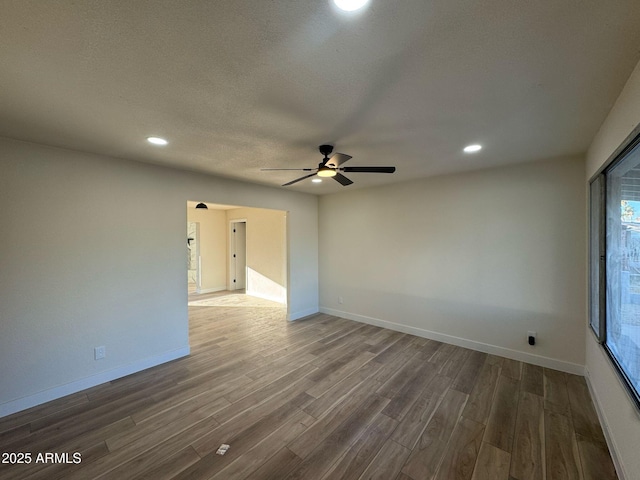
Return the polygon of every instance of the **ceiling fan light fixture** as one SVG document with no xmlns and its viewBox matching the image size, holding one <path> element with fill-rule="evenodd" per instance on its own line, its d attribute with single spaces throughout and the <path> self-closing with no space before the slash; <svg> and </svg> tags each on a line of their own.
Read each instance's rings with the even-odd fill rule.
<svg viewBox="0 0 640 480">
<path fill-rule="evenodd" d="M 322 167 L 318 170 L 317 174 L 318 176 L 327 178 L 334 177 L 337 173 L 334 169 L 327 167 Z"/>
</svg>

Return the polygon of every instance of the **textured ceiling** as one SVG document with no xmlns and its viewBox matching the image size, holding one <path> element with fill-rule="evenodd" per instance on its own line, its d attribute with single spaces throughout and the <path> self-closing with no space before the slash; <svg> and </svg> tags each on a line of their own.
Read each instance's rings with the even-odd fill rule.
<svg viewBox="0 0 640 480">
<path fill-rule="evenodd" d="M 35 142 L 220 175 L 275 186 L 301 176 L 304 172 L 261 172 L 259 168 L 314 168 L 321 159 L 316 147 L 322 143 L 336 144 L 336 151 L 354 156 L 347 166 L 396 165 L 396 174 L 348 174 L 355 184 L 345 188 L 328 178 L 319 186 L 307 180 L 286 188 L 321 194 L 439 174 L 584 153 L 640 57 L 640 3 L 636 0 L 584 1 L 372 0 L 368 8 L 356 14 L 339 13 L 328 0 L 108 0 L 25 0 L 3 2 L 0 17 L 0 135 Z M 171 142 L 165 148 L 153 147 L 144 140 L 149 135 L 163 136 Z M 474 156 L 461 153 L 468 143 L 483 143 L 484 149 Z"/>
</svg>

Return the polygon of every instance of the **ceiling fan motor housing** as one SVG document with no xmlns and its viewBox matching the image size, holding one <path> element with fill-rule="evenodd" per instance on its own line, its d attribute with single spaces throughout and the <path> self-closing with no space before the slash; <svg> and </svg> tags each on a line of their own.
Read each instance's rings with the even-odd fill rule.
<svg viewBox="0 0 640 480">
<path fill-rule="evenodd" d="M 331 145 L 320 145 L 319 148 L 320 153 L 324 156 L 326 157 L 330 154 L 331 154 L 333 150 L 333 146 Z"/>
</svg>

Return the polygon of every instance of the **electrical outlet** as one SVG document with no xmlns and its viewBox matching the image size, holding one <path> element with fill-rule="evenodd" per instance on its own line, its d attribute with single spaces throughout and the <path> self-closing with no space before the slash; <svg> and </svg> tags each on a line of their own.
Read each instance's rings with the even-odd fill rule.
<svg viewBox="0 0 640 480">
<path fill-rule="evenodd" d="M 95 360 L 105 359 L 106 355 L 106 347 L 104 346 L 99 346 L 94 348 L 94 354 Z"/>
<path fill-rule="evenodd" d="M 528 331 L 527 334 L 527 340 L 530 346 L 531 344 L 531 346 L 535 345 L 537 336 L 535 331 Z"/>
<path fill-rule="evenodd" d="M 338 299 L 339 304 L 343 304 L 344 302 L 344 300 L 342 296 L 339 296 Z"/>
</svg>

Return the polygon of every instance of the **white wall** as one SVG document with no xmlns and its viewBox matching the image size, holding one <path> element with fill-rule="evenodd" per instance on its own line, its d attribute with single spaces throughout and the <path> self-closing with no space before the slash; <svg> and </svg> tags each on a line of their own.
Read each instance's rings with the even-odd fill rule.
<svg viewBox="0 0 640 480">
<path fill-rule="evenodd" d="M 199 243 L 198 247 L 200 255 L 201 271 L 201 278 L 200 293 L 204 293 L 225 290 L 227 286 L 226 274 L 227 268 L 226 259 L 227 255 L 226 214 L 225 210 L 207 209 L 197 209 L 190 206 L 187 210 L 187 218 L 189 222 L 195 222 L 199 224 Z"/>
<path fill-rule="evenodd" d="M 578 373 L 583 372 L 585 325 L 585 200 L 582 159 L 564 159 L 420 180 L 393 185 L 325 196 L 320 199 L 320 304 L 323 311 L 518 359 Z M 538 344 L 532 348 L 526 342 L 529 329 L 537 332 Z"/>
<path fill-rule="evenodd" d="M 187 278 L 185 251 L 186 201 L 193 198 L 206 202 L 288 210 L 290 287 L 289 318 L 297 318 L 318 311 L 317 197 L 196 174 L 0 138 L 0 416 L 188 353 Z M 93 361 L 94 346 L 106 345 L 106 359 Z"/>
<path fill-rule="evenodd" d="M 640 456 L 637 449 L 640 444 L 640 415 L 625 390 L 605 353 L 590 332 L 586 337 L 586 367 L 587 377 L 600 410 L 601 419 L 614 453 L 614 460 L 622 478 L 633 479 L 640 478 Z M 639 62 L 609 115 L 591 144 L 587 156 L 586 178 L 591 178 L 640 123 L 640 64 Z"/>
<path fill-rule="evenodd" d="M 247 268 L 246 289 L 247 294 L 283 303 L 287 303 L 287 274 L 286 251 L 286 212 L 266 209 L 244 208 L 226 210 L 227 221 L 242 219 L 246 220 L 246 264 Z"/>
</svg>

